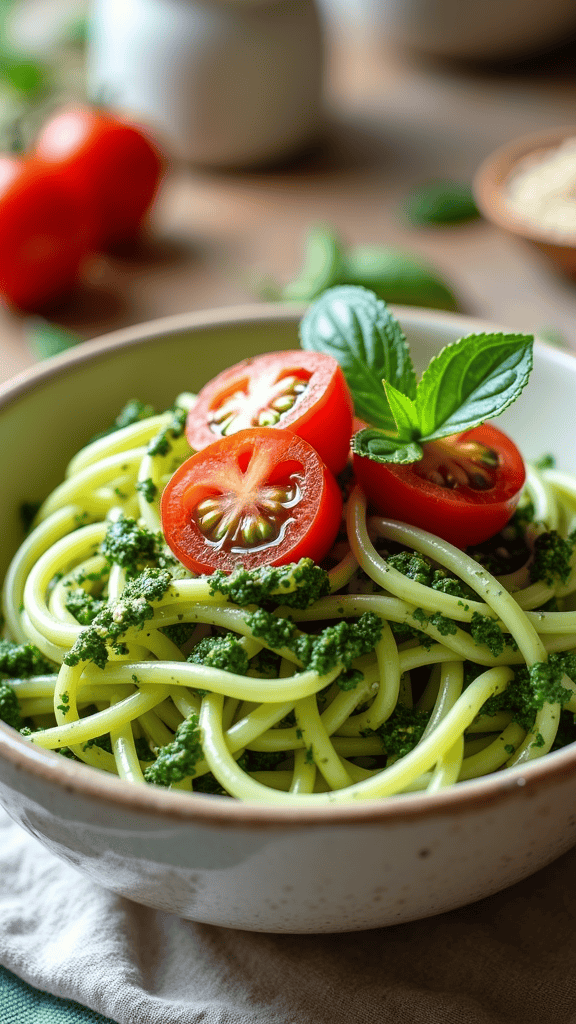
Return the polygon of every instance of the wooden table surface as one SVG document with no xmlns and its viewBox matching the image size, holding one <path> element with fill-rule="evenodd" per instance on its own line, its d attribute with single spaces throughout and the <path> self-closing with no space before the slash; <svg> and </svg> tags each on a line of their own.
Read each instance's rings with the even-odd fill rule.
<svg viewBox="0 0 576 1024">
<path fill-rule="evenodd" d="M 437 176 L 469 181 L 483 158 L 503 142 L 533 130 L 576 123 L 576 46 L 502 70 L 437 65 L 387 49 L 381 39 L 372 44 L 353 34 L 346 46 L 335 36 L 328 50 L 326 129 L 317 149 L 290 165 L 269 171 L 227 173 L 185 168 L 174 169 L 165 183 L 152 218 L 150 244 L 122 257 L 99 259 L 90 267 L 90 282 L 64 304 L 50 311 L 50 318 L 89 339 L 118 328 L 174 313 L 243 303 L 253 298 L 250 282 L 255 276 L 269 274 L 283 283 L 295 276 L 300 262 L 304 232 L 312 221 L 330 222 L 349 243 L 381 243 L 398 246 L 428 258 L 453 286 L 463 309 L 518 331 L 556 328 L 576 351 L 576 284 L 561 279 L 540 255 L 481 220 L 453 227 L 415 228 L 402 219 L 401 202 L 409 186 Z M 32 364 L 22 318 L 0 308 L 0 382 Z"/>
</svg>

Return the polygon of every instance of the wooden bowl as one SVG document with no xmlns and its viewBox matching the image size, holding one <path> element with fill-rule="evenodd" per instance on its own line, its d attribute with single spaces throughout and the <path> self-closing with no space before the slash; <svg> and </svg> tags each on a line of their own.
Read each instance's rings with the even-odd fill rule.
<svg viewBox="0 0 576 1024">
<path fill-rule="evenodd" d="M 572 126 L 531 133 L 510 142 L 493 153 L 481 164 L 474 178 L 473 189 L 477 205 L 482 214 L 491 222 L 508 233 L 525 241 L 538 249 L 564 274 L 576 280 L 576 232 L 572 240 L 545 226 L 539 227 L 515 213 L 506 203 L 506 182 L 519 162 L 532 155 L 537 156 L 558 147 L 564 140 L 576 136 L 576 126 Z"/>
</svg>

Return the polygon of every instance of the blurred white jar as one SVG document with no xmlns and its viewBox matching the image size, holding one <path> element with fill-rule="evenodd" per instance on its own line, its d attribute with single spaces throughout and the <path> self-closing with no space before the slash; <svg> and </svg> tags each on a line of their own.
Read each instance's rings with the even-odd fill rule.
<svg viewBox="0 0 576 1024">
<path fill-rule="evenodd" d="M 320 128 L 322 115 L 323 40 L 315 0 L 94 0 L 91 14 L 88 53 L 88 87 L 91 98 L 109 97 L 112 107 L 135 115 L 157 130 L 176 156 L 203 165 L 236 167 L 263 164 L 290 155 L 312 140 Z"/>
</svg>

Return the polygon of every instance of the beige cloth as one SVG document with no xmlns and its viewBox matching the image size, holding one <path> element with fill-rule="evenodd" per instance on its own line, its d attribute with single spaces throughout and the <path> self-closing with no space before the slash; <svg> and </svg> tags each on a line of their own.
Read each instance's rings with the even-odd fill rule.
<svg viewBox="0 0 576 1024">
<path fill-rule="evenodd" d="M 282 936 L 239 932 L 191 923 L 135 905 L 98 887 L 55 857 L 0 812 L 0 963 L 32 985 L 91 1007 L 120 1024 L 458 1024 L 576 1024 L 576 849 L 506 892 L 463 909 L 420 922 L 367 932 L 324 936 Z"/>
</svg>

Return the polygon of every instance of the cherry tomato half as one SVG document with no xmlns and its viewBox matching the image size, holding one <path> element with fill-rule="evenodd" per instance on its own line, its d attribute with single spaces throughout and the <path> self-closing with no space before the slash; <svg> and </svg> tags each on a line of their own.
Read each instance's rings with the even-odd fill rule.
<svg viewBox="0 0 576 1024">
<path fill-rule="evenodd" d="M 525 470 L 522 458 L 512 441 L 503 433 L 488 423 L 467 432 L 424 444 L 424 457 L 421 461 L 405 465 L 382 464 L 354 454 L 354 473 L 372 505 L 380 514 L 423 528 L 462 548 L 479 543 L 498 533 L 510 519 L 518 502 L 525 479 Z"/>
<path fill-rule="evenodd" d="M 102 110 L 79 105 L 64 108 L 47 121 L 36 141 L 35 156 L 57 170 L 61 181 L 77 196 L 84 209 L 92 214 L 92 248 L 98 249 L 119 241 L 133 240 L 138 234 L 141 224 L 154 198 L 162 176 L 163 164 L 159 152 L 144 132 L 136 126 L 123 121 Z"/>
<path fill-rule="evenodd" d="M 23 310 L 33 310 L 69 291 L 77 277 L 82 263 L 88 252 L 88 231 L 83 212 L 52 169 L 32 159 L 24 160 L 10 156 L 0 157 L 0 292 L 9 303 Z"/>
<path fill-rule="evenodd" d="M 166 541 L 178 559 L 190 570 L 208 574 L 219 568 L 230 573 L 238 564 L 250 569 L 264 564 L 281 565 L 307 557 L 319 562 L 331 548 L 341 523 L 342 501 L 337 483 L 314 449 L 303 439 L 287 431 L 271 428 L 253 428 L 243 430 L 213 443 L 187 460 L 173 475 L 163 492 L 161 504 L 162 527 Z"/>
<path fill-rule="evenodd" d="M 300 350 L 288 350 L 246 359 L 218 375 L 203 388 L 188 416 L 186 434 L 191 447 L 199 451 L 218 438 L 252 426 L 275 426 L 296 433 L 314 447 L 334 474 L 340 472 L 346 464 L 352 430 L 352 399 L 341 368 L 334 358 L 325 354 Z"/>
</svg>

